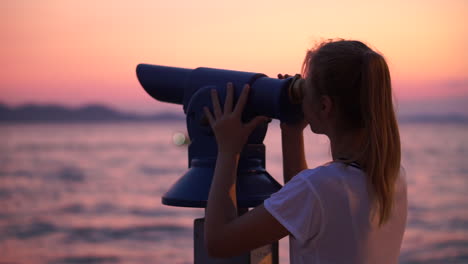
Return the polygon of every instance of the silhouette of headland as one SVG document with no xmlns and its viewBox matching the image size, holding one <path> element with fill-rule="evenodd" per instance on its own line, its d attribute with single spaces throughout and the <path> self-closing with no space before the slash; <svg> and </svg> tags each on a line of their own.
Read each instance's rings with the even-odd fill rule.
<svg viewBox="0 0 468 264">
<path fill-rule="evenodd" d="M 142 114 L 126 113 L 116 110 L 106 106 L 96 104 L 83 106 L 78 108 L 71 108 L 58 105 L 46 105 L 28 104 L 16 107 L 10 107 L 4 104 L 0 103 L 0 122 L 19 122 L 23 123 L 36 122 L 55 122 L 59 123 L 78 122 L 134 122 L 181 121 L 185 120 L 185 116 L 182 112 L 179 114 L 171 112 L 166 112 L 144 115 Z"/>
<path fill-rule="evenodd" d="M 0 103 L 0 123 L 30 123 L 49 122 L 58 123 L 81 122 L 155 122 L 184 121 L 186 116 L 183 113 L 165 112 L 147 115 L 122 112 L 103 105 L 96 104 L 88 105 L 77 108 L 71 108 L 59 105 L 52 104 L 48 105 L 28 104 L 16 107 L 10 107 L 5 104 Z M 455 113 L 448 113 L 439 115 L 429 114 L 402 115 L 397 118 L 400 123 L 455 123 L 468 124 L 468 116 Z"/>
</svg>

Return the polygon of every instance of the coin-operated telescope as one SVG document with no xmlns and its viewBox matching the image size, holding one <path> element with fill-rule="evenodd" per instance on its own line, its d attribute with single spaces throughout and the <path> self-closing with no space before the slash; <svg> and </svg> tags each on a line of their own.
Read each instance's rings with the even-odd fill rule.
<svg viewBox="0 0 468 264">
<path fill-rule="evenodd" d="M 191 142 L 188 148 L 188 170 L 171 188 L 162 198 L 162 204 L 173 206 L 205 208 L 214 171 L 217 154 L 216 140 L 203 110 L 206 105 L 212 112 L 211 90 L 216 89 L 222 106 L 224 102 L 226 94 L 226 84 L 232 81 L 234 88 L 234 102 L 238 98 L 245 83 L 250 85 L 249 97 L 243 113 L 242 120 L 247 122 L 256 116 L 261 115 L 292 123 L 302 119 L 301 101 L 304 82 L 299 75 L 285 79 L 270 78 L 263 74 L 257 73 L 236 71 L 208 68 L 189 69 L 145 64 L 139 64 L 136 69 L 138 80 L 148 94 L 160 101 L 182 105 L 185 114 L 188 133 Z M 244 213 L 250 208 L 258 206 L 273 193 L 279 190 L 282 186 L 265 170 L 265 148 L 263 141 L 267 131 L 268 124 L 261 124 L 251 134 L 240 156 L 237 181 L 236 187 L 239 213 Z M 227 259 L 212 259 L 207 256 L 203 241 L 203 219 L 196 219 L 194 224 L 195 234 L 195 263 L 278 263 L 278 244 L 269 245 L 235 258 Z"/>
</svg>

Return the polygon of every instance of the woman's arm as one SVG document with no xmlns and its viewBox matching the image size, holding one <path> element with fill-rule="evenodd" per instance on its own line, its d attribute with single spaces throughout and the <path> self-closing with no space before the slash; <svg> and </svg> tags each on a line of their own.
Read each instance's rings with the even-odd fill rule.
<svg viewBox="0 0 468 264">
<path fill-rule="evenodd" d="M 240 156 L 227 153 L 219 153 L 217 159 L 214 177 L 211 187 L 206 211 L 205 226 L 205 244 L 209 255 L 215 257 L 227 257 L 236 256 L 264 245 L 270 244 L 286 236 L 290 233 L 265 209 L 263 205 L 259 206 L 239 217 L 237 214 L 236 187 L 237 163 Z"/>
<path fill-rule="evenodd" d="M 296 124 L 291 124 L 281 123 L 282 152 L 283 156 L 283 176 L 285 184 L 291 180 L 294 176 L 303 170 L 308 168 L 307 163 L 305 157 L 304 144 L 303 131 L 307 124 L 306 120 L 302 120 L 302 121 Z M 292 76 L 288 74 L 279 74 L 276 76 L 280 79 L 286 79 Z"/>
<path fill-rule="evenodd" d="M 291 180 L 295 175 L 304 170 L 308 168 L 305 156 L 303 130 L 306 125 L 304 121 L 299 124 L 291 125 L 284 123 L 281 124 L 282 149 L 283 159 L 283 170 L 284 182 L 285 184 Z"/>
<path fill-rule="evenodd" d="M 226 257 L 238 255 L 242 253 L 276 241 L 287 235 L 288 231 L 261 205 L 239 217 L 237 213 L 236 181 L 237 177 L 237 169 L 240 153 L 250 134 L 257 125 L 268 120 L 266 117 L 258 117 L 244 125 L 241 120 L 242 111 L 247 101 L 249 87 L 245 86 L 233 111 L 233 89 L 232 84 L 228 84 L 226 100 L 223 114 L 216 91 L 212 90 L 213 114 L 205 107 L 205 113 L 215 134 L 218 145 L 218 154 L 213 179 L 211 186 L 206 210 L 205 229 L 205 242 L 209 255 L 216 257 Z"/>
</svg>

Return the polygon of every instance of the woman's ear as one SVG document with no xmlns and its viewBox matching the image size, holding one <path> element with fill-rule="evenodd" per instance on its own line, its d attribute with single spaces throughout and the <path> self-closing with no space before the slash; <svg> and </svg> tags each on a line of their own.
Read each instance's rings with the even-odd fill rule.
<svg viewBox="0 0 468 264">
<path fill-rule="evenodd" d="M 320 99 L 320 116 L 323 118 L 328 118 L 331 116 L 333 109 L 333 101 L 332 101 L 330 96 L 326 95 L 322 95 Z"/>
</svg>

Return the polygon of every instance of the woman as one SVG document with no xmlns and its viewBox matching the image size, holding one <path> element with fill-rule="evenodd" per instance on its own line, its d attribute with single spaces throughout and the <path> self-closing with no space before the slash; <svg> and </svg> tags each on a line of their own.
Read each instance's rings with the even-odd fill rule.
<svg viewBox="0 0 468 264">
<path fill-rule="evenodd" d="M 308 52 L 303 65 L 303 74 L 306 84 L 303 90 L 302 106 L 305 121 L 297 125 L 281 124 L 285 186 L 260 206 L 239 217 L 237 211 L 235 187 L 237 166 L 241 150 L 251 132 L 259 123 L 268 121 L 267 117 L 257 117 L 247 124 L 243 124 L 240 118 L 248 95 L 249 87 L 245 86 L 233 110 L 233 84 L 228 84 L 226 102 L 222 111 L 216 90 L 212 90 L 213 114 L 205 107 L 205 112 L 214 131 L 218 145 L 218 156 L 206 211 L 205 238 L 209 254 L 215 257 L 233 256 L 273 242 L 290 234 L 290 258 L 292 264 L 301 263 L 397 263 L 406 222 L 407 204 L 405 177 L 400 172 L 400 143 L 398 127 L 392 101 L 390 74 L 384 58 L 359 41 L 340 40 L 323 43 Z M 332 161 L 313 169 L 308 169 L 304 154 L 303 131 L 307 124 L 314 133 L 329 136 Z"/>
</svg>

